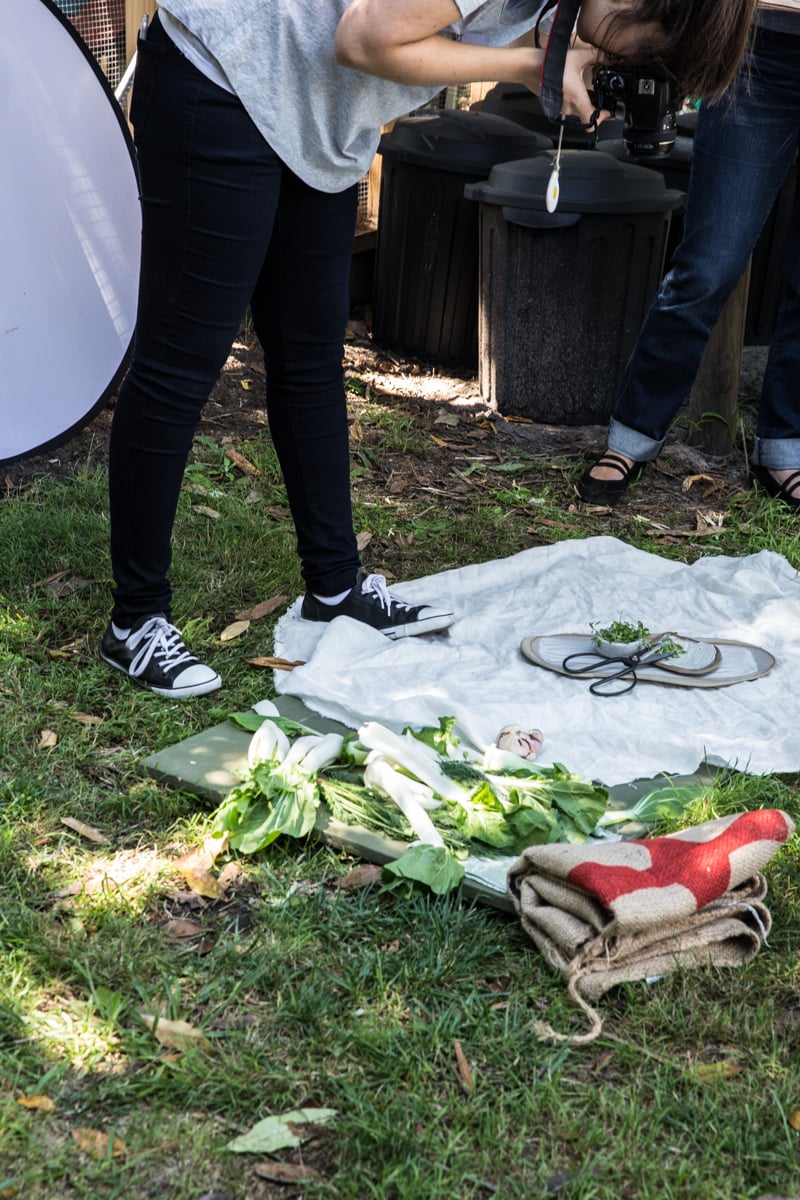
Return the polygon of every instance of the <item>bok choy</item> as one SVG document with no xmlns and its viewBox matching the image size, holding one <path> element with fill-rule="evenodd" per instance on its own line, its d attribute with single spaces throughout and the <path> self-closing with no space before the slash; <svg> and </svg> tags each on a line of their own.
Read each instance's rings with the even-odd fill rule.
<svg viewBox="0 0 800 1200">
<path fill-rule="evenodd" d="M 598 821 L 598 826 L 605 827 L 633 822 L 648 825 L 667 819 L 681 817 L 686 808 L 703 794 L 706 789 L 699 784 L 689 786 L 671 786 L 655 789 L 642 796 L 635 804 L 625 809 L 609 809 Z"/>
</svg>

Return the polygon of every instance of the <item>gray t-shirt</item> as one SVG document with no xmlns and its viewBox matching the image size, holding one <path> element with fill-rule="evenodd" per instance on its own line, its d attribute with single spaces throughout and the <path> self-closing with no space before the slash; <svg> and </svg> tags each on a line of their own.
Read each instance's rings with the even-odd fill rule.
<svg viewBox="0 0 800 1200">
<path fill-rule="evenodd" d="M 379 138 L 380 126 L 424 104 L 438 89 L 395 84 L 336 64 L 333 48 L 336 26 L 351 0 L 162 0 L 161 8 L 180 22 L 199 44 L 197 55 L 185 40 L 183 48 L 201 69 L 204 50 L 214 64 L 206 73 L 236 93 L 261 133 L 289 168 L 316 189 L 331 192 L 341 191 L 361 179 L 370 166 Z M 462 16 L 448 32 L 501 46 L 521 36 L 533 26 L 543 0 L 455 0 Z"/>
</svg>

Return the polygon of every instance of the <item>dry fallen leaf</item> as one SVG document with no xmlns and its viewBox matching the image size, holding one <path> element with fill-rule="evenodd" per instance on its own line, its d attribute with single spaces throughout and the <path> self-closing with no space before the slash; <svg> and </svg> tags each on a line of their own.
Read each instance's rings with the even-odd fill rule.
<svg viewBox="0 0 800 1200">
<path fill-rule="evenodd" d="M 28 1096 L 17 1097 L 17 1103 L 26 1108 L 40 1111 L 49 1112 L 55 1110 L 55 1103 L 50 1097 L 43 1095 Z"/>
<path fill-rule="evenodd" d="M 294 1110 L 262 1119 L 247 1132 L 238 1136 L 226 1145 L 225 1149 L 238 1153 L 273 1154 L 286 1147 L 297 1147 L 303 1141 L 319 1133 L 315 1126 L 326 1124 L 336 1115 L 336 1110 L 320 1108 L 307 1108 Z"/>
<path fill-rule="evenodd" d="M 77 590 L 81 590 L 98 582 L 97 580 L 86 579 L 75 576 L 68 569 L 57 573 L 44 580 L 37 581 L 33 586 L 44 587 L 57 597 L 65 596 Z"/>
<path fill-rule="evenodd" d="M 457 1039 L 453 1042 L 456 1059 L 459 1081 L 463 1091 L 468 1095 L 472 1093 L 475 1087 L 473 1074 L 461 1047 L 460 1043 Z"/>
<path fill-rule="evenodd" d="M 214 864 L 217 858 L 227 847 L 228 837 L 227 832 L 217 836 L 210 836 L 206 838 L 201 846 L 197 847 L 176 859 L 174 864 L 182 873 L 185 869 L 196 870 L 209 870 Z"/>
<path fill-rule="evenodd" d="M 56 649 L 48 649 L 48 655 L 55 658 L 70 658 L 86 650 L 88 643 L 86 636 L 74 640 Z"/>
<path fill-rule="evenodd" d="M 722 1079 L 732 1078 L 741 1073 L 743 1069 L 741 1064 L 729 1061 L 719 1061 L 717 1062 L 696 1064 L 690 1069 L 690 1073 L 698 1080 L 703 1083 L 710 1083 Z"/>
<path fill-rule="evenodd" d="M 164 927 L 165 936 L 170 942 L 183 943 L 193 940 L 204 933 L 203 927 L 196 923 L 185 918 L 176 918 L 169 921 Z"/>
<path fill-rule="evenodd" d="M 335 881 L 335 886 L 342 890 L 353 890 L 370 886 L 382 879 L 382 866 L 375 864 L 363 864 L 352 869 Z"/>
<path fill-rule="evenodd" d="M 244 876 L 244 871 L 240 864 L 231 860 L 222 869 L 218 877 L 218 882 L 221 888 L 226 891 L 230 887 L 236 884 Z"/>
<path fill-rule="evenodd" d="M 101 724 L 103 719 L 100 717 L 81 712 L 77 712 L 68 714 L 70 719 L 87 726 L 93 726 Z"/>
<path fill-rule="evenodd" d="M 114 1137 L 112 1142 L 107 1134 L 101 1131 L 85 1128 L 79 1128 L 72 1131 L 72 1136 L 80 1150 L 98 1160 L 102 1160 L 112 1157 L 119 1157 L 127 1153 L 127 1146 L 118 1137 Z"/>
<path fill-rule="evenodd" d="M 800 1132 L 800 1107 L 797 1107 L 790 1112 L 788 1116 L 788 1122 L 792 1129 Z"/>
<path fill-rule="evenodd" d="M 201 847 L 195 849 L 175 860 L 174 865 L 194 892 L 209 899 L 219 899 L 224 896 L 225 888 L 210 872 L 218 856 L 227 846 L 227 833 L 220 836 L 207 838 Z"/>
<path fill-rule="evenodd" d="M 159 1043 L 173 1049 L 182 1051 L 195 1047 L 207 1050 L 211 1048 L 210 1044 L 204 1034 L 196 1027 L 182 1020 L 171 1020 L 145 1013 L 141 1013 L 141 1018 L 152 1032 Z"/>
<path fill-rule="evenodd" d="M 293 1183 L 301 1181 L 319 1179 L 319 1173 L 312 1168 L 302 1164 L 261 1162 L 254 1165 L 254 1173 L 259 1177 L 277 1183 Z"/>
<path fill-rule="evenodd" d="M 254 476 L 260 475 L 259 469 L 249 460 L 243 455 L 234 449 L 230 448 L 226 452 L 226 456 L 244 473 Z M 249 388 L 250 380 L 242 380 L 242 387 Z"/>
<path fill-rule="evenodd" d="M 615 1058 L 615 1051 L 609 1051 L 600 1055 L 597 1062 L 594 1065 L 593 1070 L 596 1072 L 600 1072 Z"/>
<path fill-rule="evenodd" d="M 373 534 L 368 531 L 362 531 L 357 534 L 356 539 L 357 548 L 359 552 L 363 551 L 372 540 Z"/>
<path fill-rule="evenodd" d="M 182 876 L 192 891 L 205 898 L 215 900 L 224 898 L 225 888 L 210 872 L 199 869 L 186 868 L 181 870 Z"/>
<path fill-rule="evenodd" d="M 284 594 L 279 594 L 257 604 L 251 608 L 243 611 L 236 614 L 236 619 L 252 621 L 257 620 L 269 615 L 286 602 L 287 598 Z"/>
<path fill-rule="evenodd" d="M 95 828 L 75 818 L 69 817 L 61 817 L 61 823 L 87 839 L 97 843 L 108 844 L 109 840 Z"/>
<path fill-rule="evenodd" d="M 711 484 L 715 482 L 712 476 L 703 473 L 686 476 L 681 483 L 681 491 L 688 492 L 696 482 L 705 482 Z"/>
<path fill-rule="evenodd" d="M 239 637 L 249 629 L 250 625 L 250 621 L 245 619 L 235 621 L 226 627 L 220 634 L 220 641 L 225 642 L 233 640 Z"/>
<path fill-rule="evenodd" d="M 39 749 L 49 749 L 55 747 L 58 741 L 58 737 L 55 731 L 48 729 L 43 729 L 40 734 Z"/>
<path fill-rule="evenodd" d="M 303 660 L 290 661 L 279 657 L 263 656 L 256 656 L 258 657 L 245 659 L 248 664 L 261 668 L 267 668 L 290 671 L 295 667 L 305 665 Z"/>
<path fill-rule="evenodd" d="M 209 506 L 201 505 L 193 505 L 191 510 L 199 515 L 203 515 L 215 520 L 220 519 L 220 513 Z"/>
</svg>

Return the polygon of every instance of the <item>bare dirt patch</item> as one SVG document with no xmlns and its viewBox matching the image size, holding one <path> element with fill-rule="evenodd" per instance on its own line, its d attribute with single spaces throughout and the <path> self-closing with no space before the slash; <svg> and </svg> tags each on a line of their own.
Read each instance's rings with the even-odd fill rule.
<svg viewBox="0 0 800 1200">
<path fill-rule="evenodd" d="M 398 407 L 429 434 L 423 454 L 381 454 L 381 469 L 367 472 L 360 485 L 378 492 L 427 490 L 430 496 L 466 497 L 470 489 L 453 474 L 454 451 L 482 453 L 499 460 L 522 453 L 529 463 L 528 484 L 564 482 L 566 502 L 578 501 L 572 484 L 584 459 L 604 447 L 605 426 L 558 426 L 502 417 L 482 400 L 476 376 L 469 373 L 452 373 L 374 344 L 364 321 L 351 320 L 344 352 L 347 376 L 364 384 L 367 398 Z M 639 513 L 656 522 L 688 524 L 702 530 L 698 509 L 712 512 L 747 484 L 747 465 L 741 435 L 731 456 L 711 458 L 685 441 L 679 420 L 658 463 L 646 471 L 631 500 Z M 265 373 L 259 345 L 243 335 L 235 345 L 205 410 L 198 433 L 213 441 L 238 446 L 268 429 L 264 398 Z M 105 466 L 114 400 L 77 436 L 58 448 L 5 466 L 0 484 L 8 496 L 44 477 L 67 481 L 88 465 Z M 758 400 L 766 357 L 765 348 L 748 346 L 744 352 L 739 396 L 744 428 L 749 434 Z"/>
</svg>

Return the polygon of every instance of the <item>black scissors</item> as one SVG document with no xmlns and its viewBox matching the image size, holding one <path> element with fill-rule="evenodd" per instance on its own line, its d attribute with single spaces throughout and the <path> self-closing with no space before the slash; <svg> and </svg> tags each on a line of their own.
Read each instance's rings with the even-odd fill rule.
<svg viewBox="0 0 800 1200">
<path fill-rule="evenodd" d="M 604 665 L 616 666 L 616 670 L 593 681 L 589 688 L 590 693 L 600 696 L 617 696 L 626 694 L 634 688 L 637 682 L 636 669 L 640 667 L 654 665 L 675 655 L 674 647 L 667 651 L 660 650 L 661 638 L 655 641 L 648 643 L 639 650 L 626 656 L 610 657 L 597 652 L 585 651 L 572 653 L 563 659 L 562 667 L 567 674 L 578 676 L 591 672 Z M 567 665 L 575 659 L 591 660 L 580 666 Z M 622 682 L 624 686 L 608 688 L 618 682 Z"/>
</svg>

